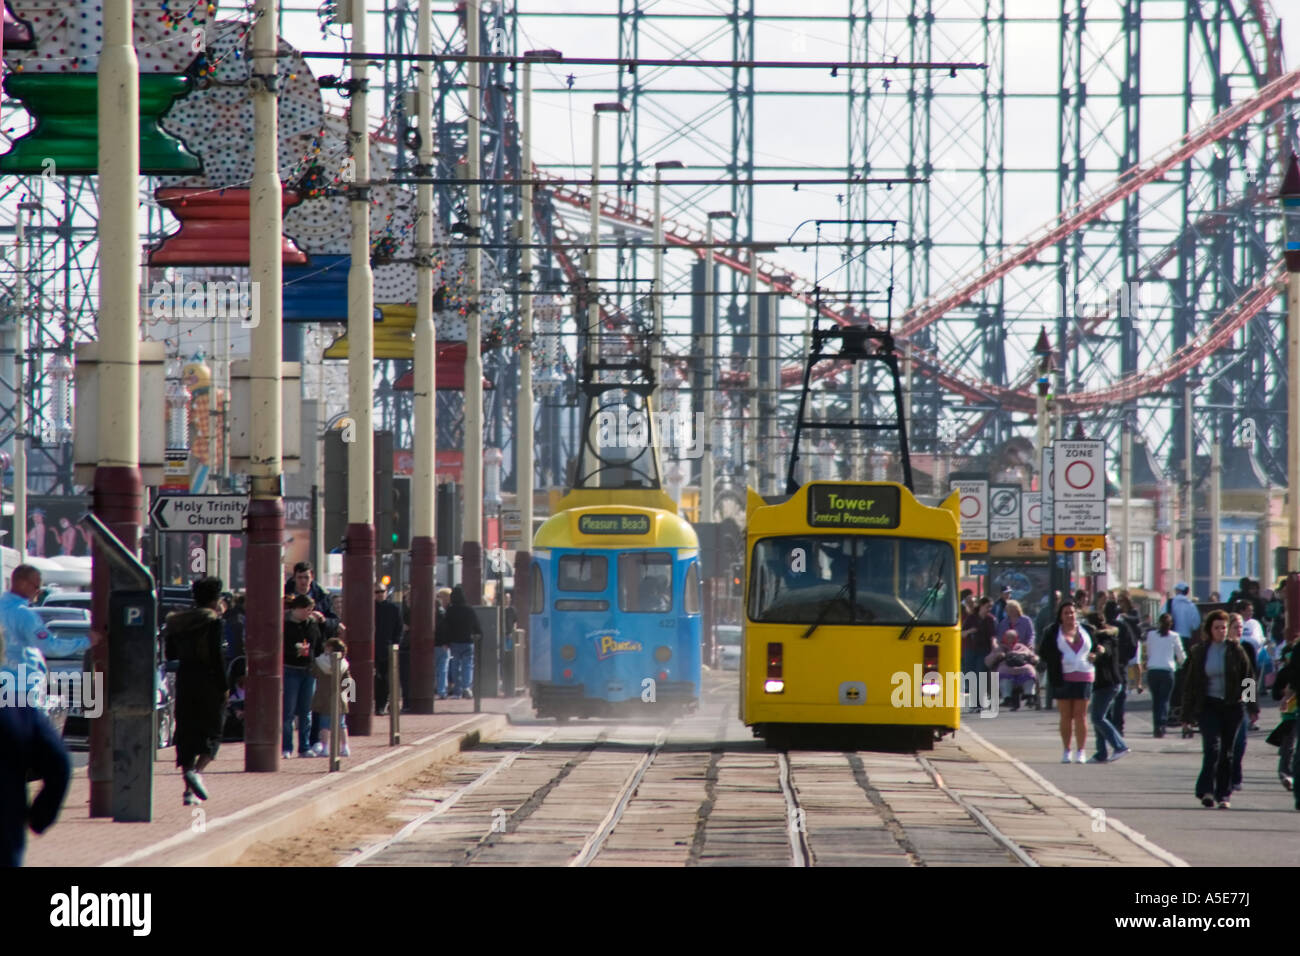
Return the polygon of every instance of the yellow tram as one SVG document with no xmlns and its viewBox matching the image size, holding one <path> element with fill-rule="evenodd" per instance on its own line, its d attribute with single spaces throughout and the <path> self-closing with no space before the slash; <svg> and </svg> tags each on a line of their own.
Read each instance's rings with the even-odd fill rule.
<svg viewBox="0 0 1300 956">
<path fill-rule="evenodd" d="M 792 730 L 800 726 L 901 728 L 913 746 L 929 749 L 938 735 L 956 731 L 967 688 L 961 670 L 957 580 L 960 526 L 958 494 L 928 505 L 914 496 L 898 358 L 891 332 L 867 325 L 820 329 L 815 313 L 783 499 L 767 502 L 752 490 L 748 491 L 744 619 L 740 684 L 741 719 L 771 746 L 782 747 Z M 864 442 L 876 443 L 880 433 L 894 433 L 903 482 L 797 480 L 801 436 L 810 431 L 832 431 L 851 438 L 839 446 L 841 466 L 865 453 Z M 845 417 L 809 414 L 812 370 L 821 361 L 840 367 L 864 362 L 862 379 L 876 402 L 843 402 Z M 840 345 L 836 352 L 823 351 L 833 341 Z M 892 409 L 883 408 L 892 393 Z"/>
<path fill-rule="evenodd" d="M 771 740 L 792 725 L 864 725 L 908 728 L 914 745 L 928 748 L 936 735 L 958 729 L 963 694 L 956 573 L 959 550 L 959 511 L 955 492 L 937 508 L 925 505 L 898 483 L 811 482 L 782 503 L 769 505 L 751 489 L 747 507 L 746 600 L 740 688 L 742 718 L 757 734 Z"/>
</svg>

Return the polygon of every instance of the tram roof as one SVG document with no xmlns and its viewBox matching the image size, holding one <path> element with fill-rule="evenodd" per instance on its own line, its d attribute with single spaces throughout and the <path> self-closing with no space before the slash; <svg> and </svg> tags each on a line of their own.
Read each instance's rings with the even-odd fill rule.
<svg viewBox="0 0 1300 956">
<path fill-rule="evenodd" d="M 673 500 L 661 492 L 626 492 L 583 491 L 572 493 L 562 500 L 562 506 L 578 495 L 579 500 L 572 502 L 545 521 L 537 532 L 534 542 L 535 548 L 594 547 L 625 548 L 634 547 L 699 548 L 699 540 L 692 525 L 672 510 L 660 506 L 657 497 L 661 496 L 671 505 Z M 625 522 L 628 527 L 646 529 L 620 532 L 613 520 L 621 517 L 645 520 Z M 640 503 L 626 503 L 631 494 L 647 495 L 647 501 Z M 597 500 L 583 500 L 587 495 Z"/>
<path fill-rule="evenodd" d="M 816 481 L 805 483 L 792 496 L 770 504 L 750 487 L 747 497 L 747 535 L 751 538 L 762 536 L 805 532 L 830 533 L 863 533 L 918 534 L 922 536 L 957 538 L 960 530 L 959 496 L 955 490 L 935 507 L 918 499 L 905 485 L 895 482 Z M 897 521 L 877 527 L 810 523 L 809 495 L 814 488 L 857 500 L 874 489 L 897 489 Z"/>
</svg>

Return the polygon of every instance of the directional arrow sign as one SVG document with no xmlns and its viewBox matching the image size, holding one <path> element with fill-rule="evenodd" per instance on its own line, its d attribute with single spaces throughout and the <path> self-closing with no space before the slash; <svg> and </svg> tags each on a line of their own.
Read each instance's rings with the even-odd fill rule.
<svg viewBox="0 0 1300 956">
<path fill-rule="evenodd" d="M 157 497 L 151 507 L 150 514 L 153 525 L 162 532 L 191 532 L 215 534 L 237 534 L 243 531 L 244 520 L 249 500 L 247 496 L 237 495 L 179 495 Z"/>
</svg>

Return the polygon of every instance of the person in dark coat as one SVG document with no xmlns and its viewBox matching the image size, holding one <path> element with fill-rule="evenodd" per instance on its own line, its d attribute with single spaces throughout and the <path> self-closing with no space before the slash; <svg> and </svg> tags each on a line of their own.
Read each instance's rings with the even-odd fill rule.
<svg viewBox="0 0 1300 956">
<path fill-rule="evenodd" d="M 436 593 L 435 618 L 435 678 L 437 699 L 446 699 L 448 695 L 448 679 L 451 651 L 448 631 L 446 625 L 446 612 L 450 602 L 451 588 L 440 588 Z"/>
<path fill-rule="evenodd" d="M 224 657 L 224 623 L 221 616 L 222 580 L 208 576 L 192 584 L 195 608 L 170 614 L 166 622 L 165 652 L 167 660 L 179 662 L 176 681 L 176 741 L 177 761 L 185 783 L 183 803 L 189 805 L 209 797 L 200 773 L 216 757 L 223 734 L 228 693 Z"/>
<path fill-rule="evenodd" d="M 25 706 L 0 706 L 0 867 L 16 867 L 22 865 L 27 828 L 40 835 L 55 822 L 68 789 L 71 775 L 71 760 L 57 732 L 41 709 Z M 41 789 L 29 806 L 27 785 L 30 778 L 42 781 Z"/>
<path fill-rule="evenodd" d="M 289 609 L 284 621 L 283 640 L 283 697 L 282 756 L 287 759 L 293 756 L 293 732 L 295 717 L 298 723 L 298 757 L 314 757 L 311 740 L 311 704 L 315 689 L 315 680 L 311 670 L 312 660 L 323 651 L 325 638 L 321 633 L 309 595 L 298 594 L 289 599 Z"/>
<path fill-rule="evenodd" d="M 389 682 L 391 644 L 398 644 L 400 650 L 403 628 L 401 608 L 387 598 L 387 589 L 382 585 L 375 585 L 375 641 L 374 650 L 375 672 L 375 705 L 377 715 L 386 713 L 390 691 Z"/>
<path fill-rule="evenodd" d="M 1238 728 L 1245 715 L 1242 693 L 1245 680 L 1251 676 L 1250 660 L 1238 641 L 1228 640 L 1229 615 L 1221 610 L 1214 610 L 1205 618 L 1208 638 L 1192 648 L 1189 655 L 1182 707 L 1182 719 L 1186 728 L 1199 723 L 1203 746 L 1202 768 L 1196 784 L 1196 797 L 1207 807 L 1229 808 L 1232 788 L 1233 754 Z"/>
<path fill-rule="evenodd" d="M 463 588 L 458 585 L 452 589 L 449 606 L 442 624 L 447 633 L 447 642 L 451 649 L 451 656 L 455 666 L 452 696 L 473 697 L 474 656 L 473 637 L 483 634 L 473 607 L 469 606 Z"/>
</svg>

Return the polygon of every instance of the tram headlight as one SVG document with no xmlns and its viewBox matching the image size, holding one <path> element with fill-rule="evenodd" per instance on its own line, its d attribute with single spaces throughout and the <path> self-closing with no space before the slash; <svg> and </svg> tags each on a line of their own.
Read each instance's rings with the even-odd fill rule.
<svg viewBox="0 0 1300 956">
<path fill-rule="evenodd" d="M 763 686 L 766 693 L 775 694 L 779 694 L 784 692 L 784 684 L 783 680 L 773 679 L 768 679 Z"/>
<path fill-rule="evenodd" d="M 654 656 L 656 661 L 660 663 L 666 663 L 672 658 L 672 652 L 669 647 L 661 645 L 655 649 Z"/>
<path fill-rule="evenodd" d="M 561 647 L 560 654 L 563 660 L 568 661 L 573 661 L 576 657 L 576 648 L 572 645 L 566 644 Z"/>
</svg>

